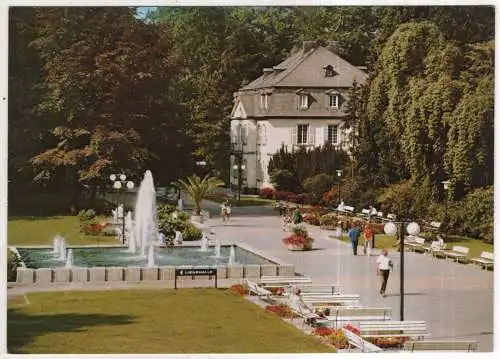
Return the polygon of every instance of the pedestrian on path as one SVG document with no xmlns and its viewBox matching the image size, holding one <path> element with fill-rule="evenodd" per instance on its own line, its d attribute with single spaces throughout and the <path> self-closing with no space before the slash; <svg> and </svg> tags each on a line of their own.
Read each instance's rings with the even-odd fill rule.
<svg viewBox="0 0 500 359">
<path fill-rule="evenodd" d="M 372 229 L 370 221 L 369 221 L 364 225 L 363 232 L 364 242 L 363 247 L 363 251 L 364 255 L 366 255 L 370 256 L 372 240 L 373 238 L 373 229 Z"/>
<path fill-rule="evenodd" d="M 354 255 L 357 256 L 357 251 L 358 243 L 361 231 L 361 230 L 358 224 L 356 223 L 354 223 L 353 227 L 349 230 L 348 235 L 351 241 L 353 252 Z"/>
<path fill-rule="evenodd" d="M 382 254 L 378 257 L 377 262 L 377 273 L 380 277 L 381 283 L 380 293 L 384 298 L 386 295 L 385 293 L 390 271 L 393 267 L 393 263 L 388 254 L 387 249 L 383 249 Z"/>
</svg>

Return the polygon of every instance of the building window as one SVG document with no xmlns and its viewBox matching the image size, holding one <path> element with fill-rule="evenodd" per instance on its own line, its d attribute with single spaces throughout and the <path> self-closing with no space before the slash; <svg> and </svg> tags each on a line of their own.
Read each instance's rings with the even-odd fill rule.
<svg viewBox="0 0 500 359">
<path fill-rule="evenodd" d="M 260 97 L 260 108 L 263 109 L 268 109 L 269 99 L 269 95 L 267 94 L 262 94 Z"/>
<path fill-rule="evenodd" d="M 329 107 L 332 108 L 336 108 L 336 110 L 339 106 L 339 96 L 336 94 L 332 94 L 330 95 L 329 96 Z"/>
<path fill-rule="evenodd" d="M 308 135 L 309 125 L 305 124 L 299 124 L 297 127 L 297 144 L 302 145 L 304 145 L 308 143 Z"/>
<path fill-rule="evenodd" d="M 333 145 L 337 145 L 339 143 L 339 139 L 338 132 L 339 126 L 337 125 L 328 125 L 328 143 Z"/>
<path fill-rule="evenodd" d="M 306 94 L 303 94 L 299 95 L 299 108 L 302 109 L 307 109 L 308 107 L 308 95 Z"/>
</svg>

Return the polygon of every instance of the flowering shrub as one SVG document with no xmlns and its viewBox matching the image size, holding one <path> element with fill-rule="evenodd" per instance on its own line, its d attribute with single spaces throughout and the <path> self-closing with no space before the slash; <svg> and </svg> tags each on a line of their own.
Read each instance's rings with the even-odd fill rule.
<svg viewBox="0 0 500 359">
<path fill-rule="evenodd" d="M 334 329 L 326 327 L 319 327 L 315 329 L 314 328 L 313 334 L 319 336 L 328 336 L 334 333 L 335 331 Z"/>
<path fill-rule="evenodd" d="M 293 312 L 289 306 L 282 304 L 280 305 L 270 305 L 266 306 L 265 310 L 269 312 L 274 313 L 280 317 L 285 318 L 290 318 L 295 316 Z"/>
<path fill-rule="evenodd" d="M 339 216 L 334 213 L 330 213 L 324 215 L 319 218 L 320 225 L 329 227 L 333 226 L 336 227 L 339 221 Z"/>
<path fill-rule="evenodd" d="M 327 337 L 329 343 L 333 345 L 338 349 L 344 349 L 348 347 L 348 342 L 346 337 L 342 330 L 334 330 L 333 333 L 329 334 Z"/>
<path fill-rule="evenodd" d="M 368 341 L 377 346 L 381 348 L 385 348 L 398 347 L 402 345 L 407 339 L 408 341 L 408 337 L 374 337 L 372 338 L 364 338 Z"/>
<path fill-rule="evenodd" d="M 311 250 L 314 239 L 308 235 L 308 231 L 304 227 L 299 225 L 292 228 L 292 235 L 286 237 L 282 239 L 283 243 L 288 246 L 292 246 L 301 248 L 304 250 Z"/>
<path fill-rule="evenodd" d="M 303 221 L 312 225 L 320 226 L 320 217 L 318 213 L 307 213 L 309 214 L 305 214 L 303 218 Z"/>
<path fill-rule="evenodd" d="M 275 194 L 275 198 L 278 200 L 288 201 L 291 199 L 289 198 L 294 199 L 296 195 L 292 192 L 282 191 L 276 191 Z"/>
<path fill-rule="evenodd" d="M 259 195 L 260 198 L 273 199 L 274 199 L 276 191 L 272 188 L 268 187 L 261 189 Z"/>
<path fill-rule="evenodd" d="M 82 231 L 85 235 L 99 235 L 107 225 L 108 224 L 102 224 L 96 223 L 95 222 L 83 226 Z"/>
<path fill-rule="evenodd" d="M 249 293 L 247 288 L 244 286 L 240 284 L 233 284 L 230 288 L 231 291 L 235 293 L 244 296 L 242 295 L 246 295 Z"/>
</svg>

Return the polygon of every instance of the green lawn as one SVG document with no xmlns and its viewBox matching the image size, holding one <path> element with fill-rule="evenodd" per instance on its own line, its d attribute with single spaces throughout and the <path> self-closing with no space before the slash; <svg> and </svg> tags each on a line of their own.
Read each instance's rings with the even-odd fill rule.
<svg viewBox="0 0 500 359">
<path fill-rule="evenodd" d="M 67 244 L 73 245 L 94 244 L 119 244 L 119 241 L 113 236 L 87 236 L 80 233 L 78 216 L 56 216 L 54 217 L 11 217 L 8 221 L 8 245 L 35 245 L 52 244 L 54 236 L 58 234 L 65 238 Z"/>
<path fill-rule="evenodd" d="M 223 195 L 212 194 L 205 196 L 205 199 L 215 202 L 220 203 L 224 202 L 225 200 L 229 200 L 232 206 L 263 206 L 267 205 L 274 204 L 275 200 L 268 199 L 252 196 L 245 195 L 241 195 L 240 202 L 239 204 L 238 201 L 239 200 Z"/>
<path fill-rule="evenodd" d="M 448 236 L 448 248 L 455 246 L 463 246 L 469 248 L 469 257 L 471 258 L 479 256 L 482 251 L 493 252 L 493 245 L 484 242 L 480 240 L 466 237 L 454 236 Z M 383 234 L 377 234 L 375 238 L 375 248 L 386 248 L 389 250 L 397 250 L 397 241 L 394 236 L 387 235 Z M 340 239 L 344 242 L 350 242 L 349 237 L 343 235 Z M 363 243 L 361 239 L 359 243 Z M 329 237 L 334 238 L 333 235 Z"/>
<path fill-rule="evenodd" d="M 268 313 L 261 308 L 228 290 L 204 288 L 203 289 L 159 290 L 125 290 L 121 291 L 36 293 L 28 295 L 30 305 L 15 299 L 8 304 L 7 323 L 7 347 L 9 353 L 42 354 L 77 353 L 81 354 L 172 353 L 262 353 L 331 352 L 335 349 L 326 346 L 317 339 L 284 322 L 274 314 Z"/>
</svg>

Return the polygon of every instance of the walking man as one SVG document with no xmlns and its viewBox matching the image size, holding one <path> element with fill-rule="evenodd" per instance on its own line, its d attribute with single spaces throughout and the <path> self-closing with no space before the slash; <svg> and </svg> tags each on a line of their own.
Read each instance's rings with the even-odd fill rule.
<svg viewBox="0 0 500 359">
<path fill-rule="evenodd" d="M 380 293 L 384 298 L 386 296 L 385 292 L 390 271 L 393 267 L 393 263 L 391 259 L 389 258 L 387 249 L 383 249 L 382 254 L 378 257 L 377 262 L 377 275 L 379 275 L 381 280 L 381 284 Z"/>
<path fill-rule="evenodd" d="M 351 241 L 353 252 L 354 255 L 357 256 L 357 251 L 358 243 L 361 231 L 358 224 L 356 222 L 350 230 L 349 229 L 348 235 Z"/>
</svg>

